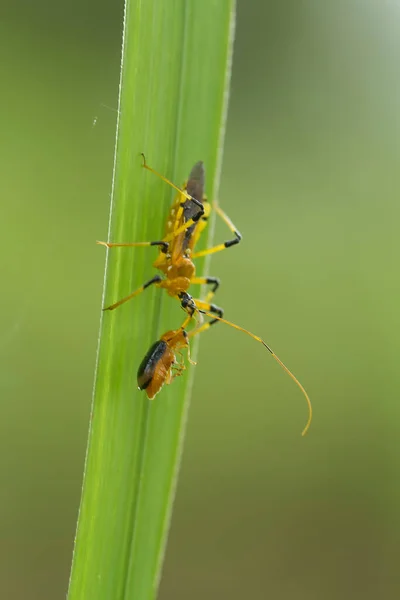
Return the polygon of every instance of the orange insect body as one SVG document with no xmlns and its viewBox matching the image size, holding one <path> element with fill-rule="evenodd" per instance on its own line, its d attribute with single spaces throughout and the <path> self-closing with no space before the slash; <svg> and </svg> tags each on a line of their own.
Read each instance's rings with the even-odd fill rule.
<svg viewBox="0 0 400 600">
<path fill-rule="evenodd" d="M 204 185 L 205 175 L 203 162 L 199 161 L 193 167 L 188 180 L 183 187 L 183 191 L 190 196 L 190 200 L 186 198 L 184 194 L 178 193 L 168 215 L 166 231 L 163 240 L 168 242 L 168 252 L 161 250 L 153 266 L 165 274 L 165 278 L 159 283 L 159 287 L 165 289 L 170 296 L 179 297 L 179 294 L 188 290 L 195 275 L 195 266 L 190 257 L 202 231 L 206 227 L 208 215 L 210 211 L 208 202 L 204 196 Z M 190 219 L 197 219 L 191 226 L 177 234 L 177 230 L 182 229 Z M 192 199 L 198 202 L 196 205 Z"/>
<path fill-rule="evenodd" d="M 181 375 L 185 367 L 183 360 L 178 364 L 175 354 L 183 348 L 189 348 L 187 332 L 181 329 L 168 331 L 157 341 L 150 348 L 139 367 L 137 375 L 138 386 L 140 390 L 145 390 L 149 399 L 153 399 L 165 383 L 170 384 L 174 377 Z"/>
<path fill-rule="evenodd" d="M 206 226 L 210 210 L 210 206 L 204 194 L 205 171 L 203 161 L 197 162 L 192 169 L 188 180 L 181 189 L 176 187 L 150 167 L 144 162 L 143 166 L 157 175 L 174 187 L 178 193 L 169 212 L 164 236 L 161 241 L 124 243 L 102 242 L 96 242 L 109 248 L 125 246 L 159 246 L 159 253 L 153 265 L 157 269 L 163 273 L 164 277 L 157 275 L 142 286 L 121 300 L 105 308 L 105 310 L 112 310 L 139 294 L 152 284 L 166 290 L 167 294 L 187 303 L 183 307 L 188 312 L 193 311 L 187 302 L 187 291 L 192 283 L 208 283 L 215 284 L 216 278 L 210 278 L 210 283 L 195 277 L 196 270 L 192 259 L 194 248 L 202 232 Z M 235 244 L 240 238 L 240 234 L 235 232 Z M 227 245 L 233 245 L 230 240 Z M 218 315 L 222 311 L 218 310 Z"/>
</svg>

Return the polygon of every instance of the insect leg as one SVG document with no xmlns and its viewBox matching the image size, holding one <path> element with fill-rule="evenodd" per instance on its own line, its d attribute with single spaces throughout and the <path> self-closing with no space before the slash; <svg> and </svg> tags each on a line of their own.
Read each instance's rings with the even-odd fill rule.
<svg viewBox="0 0 400 600">
<path fill-rule="evenodd" d="M 168 234 L 164 237 L 164 242 L 169 242 L 180 234 L 184 232 L 198 222 L 204 214 L 204 207 L 201 202 L 199 202 L 193 198 L 191 198 L 192 201 L 200 205 L 197 213 L 191 218 L 187 220 L 184 224 L 177 228 L 172 232 Z M 177 220 L 178 223 L 178 217 Z"/>
<path fill-rule="evenodd" d="M 180 350 L 176 353 L 180 355 L 180 362 L 176 362 L 176 363 L 172 365 L 173 374 L 173 378 L 182 375 L 183 372 L 186 368 L 183 354 Z M 189 346 L 186 347 L 189 348 Z"/>
<path fill-rule="evenodd" d="M 239 231 L 235 227 L 230 219 L 220 207 L 216 206 L 214 208 L 217 213 L 222 219 L 226 224 L 235 237 L 234 238 L 223 243 L 207 249 L 192 254 L 192 259 L 211 254 L 218 252 L 235 245 L 241 241 L 242 237 Z"/>
<path fill-rule="evenodd" d="M 162 240 L 160 241 L 138 242 L 116 243 L 100 241 L 96 241 L 97 245 L 102 245 L 108 248 L 117 247 L 124 247 L 147 246 L 158 246 L 162 247 L 162 251 L 167 254 L 169 245 L 166 241 Z"/>
<path fill-rule="evenodd" d="M 203 311 L 207 311 L 208 313 L 213 313 L 219 317 L 217 318 L 211 318 L 210 322 L 205 323 L 200 327 L 202 331 L 207 329 L 217 322 L 223 317 L 224 311 L 222 308 L 214 304 L 204 301 L 196 299 L 192 299 L 197 309 L 200 313 Z M 212 317 L 211 314 L 208 316 Z"/>
<path fill-rule="evenodd" d="M 155 276 L 129 295 L 115 303 L 107 307 L 103 308 L 103 311 L 108 310 L 113 310 L 129 300 L 143 292 L 147 288 L 152 285 L 159 285 L 163 278 L 159 275 L 155 275 Z"/>
<path fill-rule="evenodd" d="M 209 303 L 216 292 L 220 285 L 220 280 L 216 277 L 195 277 L 191 279 L 191 283 L 195 284 L 206 285 L 210 285 L 212 286 L 210 290 L 207 294 L 205 300 L 206 303 Z"/>
<path fill-rule="evenodd" d="M 188 337 L 191 338 L 197 335 L 206 331 L 213 325 L 218 322 L 219 318 L 214 318 L 209 321 L 205 322 L 194 329 L 193 329 L 188 333 Z M 211 304 L 207 304 L 210 308 L 212 307 L 219 310 L 221 315 L 223 315 L 223 309 L 222 309 Z M 216 314 L 216 310 L 210 310 L 210 312 L 215 312 Z M 196 301 L 196 304 L 200 304 L 200 302 Z M 204 301 L 203 305 L 205 306 L 207 305 Z"/>
</svg>

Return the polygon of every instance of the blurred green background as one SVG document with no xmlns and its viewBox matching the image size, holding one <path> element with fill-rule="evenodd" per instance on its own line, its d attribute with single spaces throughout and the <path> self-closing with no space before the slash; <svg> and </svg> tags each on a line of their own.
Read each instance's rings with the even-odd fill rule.
<svg viewBox="0 0 400 600">
<path fill-rule="evenodd" d="M 299 391 L 258 343 L 222 325 L 205 335 L 201 342 L 183 462 L 160 595 L 161 600 L 182 598 L 367 599 L 399 597 L 398 549 L 400 540 L 399 431 L 399 265 L 400 5 L 397 1 L 239 0 L 232 87 L 220 201 L 244 236 L 240 246 L 213 258 L 210 273 L 223 279 L 217 300 L 228 317 L 263 337 L 301 380 L 313 400 L 315 415 L 308 437 L 299 436 L 306 419 L 306 405 Z M 27 6 L 4 5 L 0 22 L 2 142 L 0 146 L 2 226 L 1 278 L 3 285 L 0 319 L 1 475 L 0 597 L 12 600 L 65 598 L 79 500 L 90 405 L 105 256 L 93 241 L 106 238 L 114 145 L 123 2 L 73 0 L 66 5 L 40 0 Z M 218 225 L 215 240 L 228 239 L 224 225 Z"/>
</svg>

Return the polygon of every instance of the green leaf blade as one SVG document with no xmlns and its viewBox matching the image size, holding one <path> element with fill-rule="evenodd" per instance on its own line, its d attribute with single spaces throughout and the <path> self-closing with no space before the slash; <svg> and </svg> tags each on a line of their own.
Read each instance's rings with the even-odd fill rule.
<svg viewBox="0 0 400 600">
<path fill-rule="evenodd" d="M 166 330 L 179 327 L 185 316 L 176 301 L 163 296 L 161 291 L 150 288 L 137 298 L 102 317 L 91 425 L 83 490 L 68 600 L 151 599 L 156 595 L 171 510 L 187 412 L 192 368 L 170 386 L 165 386 L 155 400 L 149 401 L 143 392 L 137 391 L 136 371 L 147 349 Z M 142 168 L 140 152 L 144 152 L 149 164 L 180 186 L 195 162 L 204 159 L 207 170 L 206 188 L 210 199 L 216 194 L 223 136 L 234 11 L 234 1 L 206 0 L 200 3 L 175 0 L 169 2 L 128 0 L 126 8 L 119 116 L 109 239 L 113 241 L 140 241 L 161 239 L 174 190 Z M 155 274 L 152 264 L 157 254 L 155 248 L 116 248 L 108 251 L 104 305 L 109 304 L 127 295 Z"/>
</svg>

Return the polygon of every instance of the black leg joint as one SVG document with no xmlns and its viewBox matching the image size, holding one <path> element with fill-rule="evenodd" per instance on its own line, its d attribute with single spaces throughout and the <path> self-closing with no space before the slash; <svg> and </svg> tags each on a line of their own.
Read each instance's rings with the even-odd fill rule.
<svg viewBox="0 0 400 600">
<path fill-rule="evenodd" d="M 210 312 L 214 313 L 219 316 L 218 317 L 222 318 L 224 314 L 224 310 L 216 305 L 212 304 L 210 304 Z M 211 319 L 209 323 L 210 326 L 218 322 L 218 319 Z"/>
<path fill-rule="evenodd" d="M 222 318 L 224 313 L 224 310 L 220 307 L 214 304 L 210 304 L 210 312 L 217 314 L 218 316 Z"/>
<path fill-rule="evenodd" d="M 143 289 L 145 289 L 154 284 L 159 283 L 162 281 L 162 277 L 159 275 L 155 275 L 154 277 L 143 285 Z"/>
<path fill-rule="evenodd" d="M 160 246 L 163 253 L 168 253 L 169 248 L 169 244 L 167 242 L 163 241 L 153 241 L 149 244 L 152 246 Z"/>
<path fill-rule="evenodd" d="M 215 277 L 207 277 L 206 280 L 206 284 L 211 285 L 212 285 L 211 290 L 214 294 L 220 285 L 220 281 L 219 278 Z"/>
<path fill-rule="evenodd" d="M 190 215 L 190 217 L 193 221 L 195 223 L 200 220 L 203 216 L 205 211 L 204 206 L 201 202 L 196 199 L 192 197 L 191 196 L 191 201 L 187 200 L 184 202 L 180 203 L 180 205 L 184 210 L 185 212 L 185 209 L 189 211 L 189 215 L 191 211 L 188 207 L 188 202 L 192 201 L 195 205 L 199 207 L 199 210 L 192 216 Z M 186 220 L 190 219 L 187 216 L 185 220 Z"/>
<path fill-rule="evenodd" d="M 237 244 L 241 241 L 242 237 L 242 236 L 239 231 L 235 230 L 234 233 L 236 237 L 232 240 L 230 240 L 224 243 L 225 248 L 228 248 Z"/>
</svg>

